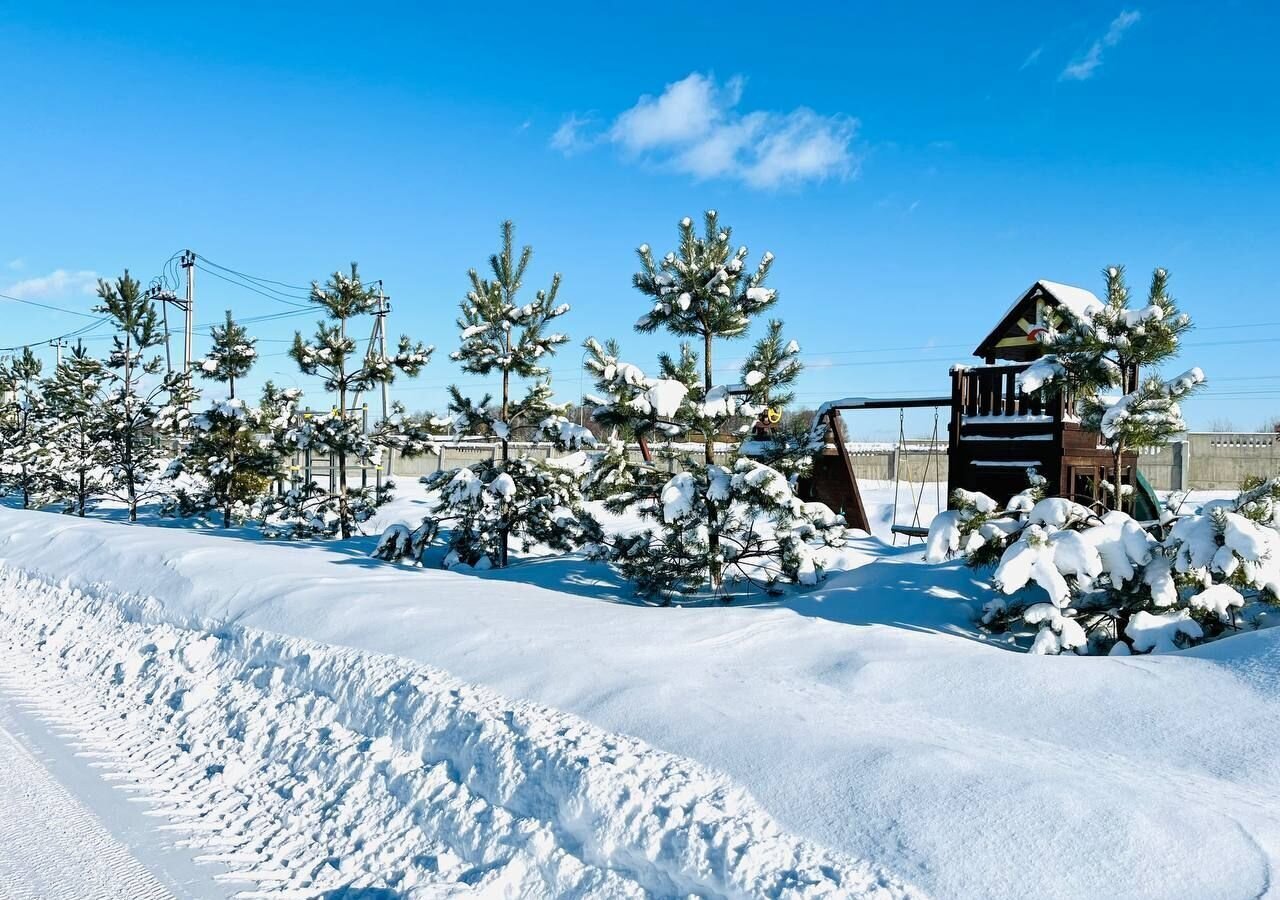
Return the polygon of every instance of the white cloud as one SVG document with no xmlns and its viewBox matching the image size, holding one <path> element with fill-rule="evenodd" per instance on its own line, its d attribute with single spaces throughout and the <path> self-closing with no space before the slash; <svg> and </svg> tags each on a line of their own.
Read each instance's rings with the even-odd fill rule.
<svg viewBox="0 0 1280 900">
<path fill-rule="evenodd" d="M 766 189 L 856 174 L 857 162 L 851 146 L 859 123 L 851 116 L 823 116 L 803 106 L 786 113 L 738 110 L 746 80 L 737 76 L 720 85 L 713 77 L 696 72 L 667 86 L 659 96 L 645 95 L 618 116 L 600 139 L 583 136 L 585 121 L 571 115 L 552 138 L 552 146 L 568 155 L 602 139 L 620 148 L 627 156 L 704 180 L 722 178 L 740 181 L 752 187 Z"/>
<path fill-rule="evenodd" d="M 1019 69 L 1020 71 L 1026 69 L 1038 61 L 1043 51 L 1043 46 L 1039 46 L 1030 52 L 1024 60 Z"/>
<path fill-rule="evenodd" d="M 1127 10 L 1121 12 L 1110 24 L 1106 33 L 1100 38 L 1094 41 L 1084 55 L 1068 64 L 1061 73 L 1060 80 L 1088 80 L 1102 64 L 1103 51 L 1118 44 L 1127 30 L 1142 18 L 1139 10 Z"/>
<path fill-rule="evenodd" d="M 587 133 L 592 126 L 593 120 L 590 116 L 584 117 L 579 117 L 574 113 L 565 118 L 552 136 L 550 143 L 551 148 L 559 151 L 567 157 L 588 149 L 595 143 L 597 139 Z"/>
<path fill-rule="evenodd" d="M 7 264 L 8 269 L 16 271 L 22 270 L 25 266 L 25 260 L 20 257 L 9 261 Z"/>
<path fill-rule="evenodd" d="M 76 294 L 81 295 L 92 295 L 96 293 L 98 273 L 87 270 L 73 271 L 58 269 L 46 275 L 24 279 L 7 287 L 3 293 L 23 299 L 38 299 Z"/>
<path fill-rule="evenodd" d="M 712 78 L 693 72 L 683 80 L 669 84 L 660 96 L 643 95 L 633 107 L 619 115 L 610 132 L 610 138 L 630 151 L 641 151 L 698 140 L 711 134 L 724 120 L 727 114 L 740 100 L 744 83 L 740 77 L 733 78 L 721 89 Z"/>
</svg>

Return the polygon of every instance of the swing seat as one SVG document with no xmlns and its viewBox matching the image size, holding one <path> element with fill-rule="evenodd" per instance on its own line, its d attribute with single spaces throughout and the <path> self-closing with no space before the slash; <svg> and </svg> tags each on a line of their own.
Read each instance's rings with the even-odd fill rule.
<svg viewBox="0 0 1280 900">
<path fill-rule="evenodd" d="M 896 524 L 891 526 L 891 532 L 895 534 L 910 537 L 923 539 L 928 537 L 929 529 L 926 527 L 918 526 L 898 525 Z"/>
</svg>

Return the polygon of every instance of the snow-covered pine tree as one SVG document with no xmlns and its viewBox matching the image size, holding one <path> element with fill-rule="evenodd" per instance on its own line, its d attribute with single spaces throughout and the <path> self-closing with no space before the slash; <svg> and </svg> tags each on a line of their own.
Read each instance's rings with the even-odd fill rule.
<svg viewBox="0 0 1280 900">
<path fill-rule="evenodd" d="M 84 517 L 89 506 L 103 489 L 105 471 L 102 467 L 104 431 L 103 416 L 110 376 L 102 362 L 89 354 L 82 344 L 77 341 L 45 384 L 45 393 L 49 407 L 49 427 L 46 436 L 51 456 L 51 490 L 55 498 L 65 505 L 66 511 Z"/>
<path fill-rule="evenodd" d="M 633 276 L 634 287 L 653 300 L 653 307 L 636 322 L 636 329 L 647 334 L 663 328 L 674 334 L 699 338 L 702 344 L 703 385 L 700 430 L 704 443 L 704 458 L 707 465 L 713 464 L 715 435 L 731 414 L 731 400 L 723 386 L 715 396 L 713 349 L 715 340 L 742 337 L 749 329 L 752 316 L 763 312 L 777 301 L 776 292 L 764 286 L 773 261 L 773 254 L 766 251 L 754 270 L 748 274 L 745 264 L 748 253 L 746 245 L 733 249 L 730 228 L 721 226 L 715 209 L 704 214 L 704 236 L 699 238 L 691 218 L 680 220 L 678 252 L 669 252 L 656 264 L 649 244 L 642 244 L 638 249 L 642 270 Z M 719 550 L 720 536 L 713 531 L 709 536 L 712 585 L 719 587 L 721 564 Z M 707 520 L 709 528 L 717 518 L 716 500 L 707 501 Z"/>
<path fill-rule="evenodd" d="M 377 292 L 361 282 L 356 263 L 352 263 L 349 275 L 336 270 L 324 286 L 313 281 L 310 299 L 327 317 L 318 323 L 314 337 L 307 341 L 297 331 L 290 354 L 304 374 L 323 377 L 326 390 L 336 396 L 333 411 L 306 419 L 292 431 L 296 448 L 317 450 L 327 455 L 337 471 L 336 524 L 340 537 L 349 538 L 353 530 L 352 490 L 348 482 L 348 466 L 354 459 L 366 464 L 380 460 L 381 446 L 363 431 L 362 422 L 352 414 L 347 402 L 354 394 L 393 380 L 397 371 L 414 378 L 427 363 L 434 349 L 402 335 L 395 355 L 385 357 L 373 352 L 359 359 L 355 341 L 348 333 L 349 322 L 375 310 Z M 357 489 L 361 506 L 367 505 L 370 498 Z"/>
<path fill-rule="evenodd" d="M 201 377 L 228 385 L 228 398 L 235 399 L 236 395 L 235 389 L 236 379 L 241 378 L 249 372 L 257 358 L 256 339 L 250 338 L 245 328 L 234 321 L 231 310 L 226 310 L 224 323 L 211 328 L 211 348 L 200 365 Z"/>
<path fill-rule="evenodd" d="M 701 435 L 705 446 L 703 463 L 682 462 L 685 470 L 671 477 L 643 468 L 632 478 L 613 477 L 620 490 L 605 503 L 612 511 L 632 507 L 656 526 L 603 542 L 595 552 L 613 563 L 642 593 L 670 598 L 672 592 L 694 593 L 708 586 L 719 592 L 726 579 L 745 580 L 771 588 L 777 581 L 812 581 L 818 576 L 812 543 L 839 541 L 844 523 L 821 504 L 804 504 L 795 497 L 784 474 L 743 455 L 730 466 L 715 465 L 713 441 L 737 416 L 756 416 L 763 409 L 723 385 L 713 384 L 711 356 L 715 338 L 741 337 L 748 329 L 753 315 L 774 303 L 777 295 L 763 285 L 773 258 L 767 253 L 750 275 L 745 272 L 746 248 L 731 249 L 729 229 L 720 227 L 715 212 L 708 212 L 704 237 L 697 235 L 689 218 L 680 223 L 680 247 L 656 264 L 648 244 L 638 248 L 643 270 L 634 277 L 635 287 L 654 299 L 654 306 L 636 325 L 641 332 L 666 327 L 675 334 L 701 337 L 704 356 L 682 343 L 678 357 L 661 356 L 659 376 L 649 377 L 639 366 L 619 360 L 616 346 L 589 341 L 587 366 L 601 395 L 596 421 L 634 434 Z M 792 368 L 785 362 L 755 376 L 749 392 L 762 397 L 784 392 Z"/>
<path fill-rule="evenodd" d="M 798 341 L 785 339 L 782 320 L 771 319 L 765 334 L 756 343 L 742 366 L 741 377 L 749 403 L 762 411 L 760 416 L 772 416 L 743 428 L 753 432 L 753 440 L 743 449 L 753 458 L 781 472 L 789 478 L 794 488 L 799 478 L 808 476 L 812 470 L 814 455 L 822 447 L 806 424 L 796 421 L 789 427 L 783 424 L 783 411 L 794 399 L 793 386 L 803 371 Z"/>
<path fill-rule="evenodd" d="M 21 353 L 12 357 L 0 358 L 0 398 L 9 398 L 0 408 L 0 483 L 21 496 L 23 509 L 47 499 L 51 461 L 44 435 L 47 412 L 41 374 L 42 364 L 29 347 L 23 347 Z"/>
<path fill-rule="evenodd" d="M 959 551 L 975 568 L 995 564 L 990 583 L 998 595 L 985 604 L 982 625 L 993 633 L 1019 635 L 1029 624 L 1035 632 L 1030 648 L 1035 653 L 1122 653 L 1172 650 L 1257 623 L 1257 609 L 1280 599 L 1280 479 L 1249 482 L 1236 498 L 1209 502 L 1196 513 L 1176 518 L 1163 540 L 1157 540 L 1126 514 L 1115 509 L 1102 515 L 1065 498 L 1046 498 L 1036 483 L 1002 509 L 986 495 L 972 494 L 952 498 L 953 509 L 938 516 L 931 525 L 927 557 L 934 562 Z"/>
<path fill-rule="evenodd" d="M 280 400 L 271 384 L 260 407 L 234 396 L 235 379 L 248 374 L 256 357 L 254 342 L 243 327 L 236 324 L 228 311 L 225 326 L 214 328 L 214 345 L 201 368 L 204 377 L 228 384 L 229 397 L 211 399 L 206 408 L 193 415 L 189 442 L 168 473 L 178 482 L 171 511 L 184 517 L 218 510 L 224 529 L 244 518 L 268 490 L 273 480 L 282 476 L 284 452 L 271 435 L 271 428 L 278 416 Z"/>
<path fill-rule="evenodd" d="M 103 493 L 127 505 L 130 521 L 136 521 L 139 503 L 161 493 L 156 486 L 166 452 L 157 438 L 180 431 L 190 419 L 186 409 L 193 395 L 188 379 L 182 371 L 164 374 L 162 358 L 147 353 L 165 340 L 153 301 L 143 294 L 140 283 L 126 272 L 113 283 L 99 279 L 98 293 L 101 303 L 95 310 L 107 314 L 115 329 L 113 349 L 106 363 L 109 384 L 102 409 L 102 440 L 99 444 L 100 460 L 108 474 Z"/>
<path fill-rule="evenodd" d="M 550 323 L 569 311 L 569 304 L 556 302 L 562 277 L 555 273 L 547 290 L 538 290 L 531 302 L 520 303 L 519 294 L 534 249 L 526 245 L 516 254 L 513 223 L 508 219 L 501 224 L 501 248 L 489 258 L 489 277 L 482 277 L 476 269 L 468 271 L 471 287 L 460 305 L 460 347 L 450 355 L 468 373 L 487 376 L 497 372 L 501 380 L 501 394 L 496 404 L 486 395 L 478 404 L 451 386 L 449 408 L 457 433 L 490 434 L 501 443 L 500 458 L 496 465 L 480 465 L 466 475 L 456 472 L 458 478 L 475 485 L 479 495 L 453 489 L 443 490 L 433 518 L 458 520 L 465 523 L 455 530 L 454 550 L 462 560 L 473 564 L 482 558 L 499 567 L 507 566 L 512 529 L 531 536 L 546 530 L 530 521 L 521 521 L 537 498 L 524 492 L 547 488 L 549 475 L 530 459 L 513 466 L 510 442 L 520 432 L 544 435 L 561 445 L 594 444 L 594 436 L 564 418 L 565 405 L 554 404 L 549 384 L 540 381 L 550 373 L 544 364 L 568 338 L 550 328 Z M 516 401 L 512 395 L 512 378 L 535 379 L 523 399 Z M 496 504 L 485 500 L 491 514 L 476 516 L 469 511 L 477 497 L 498 498 Z M 433 486 L 445 487 L 449 473 L 439 473 Z M 483 530 L 490 527 L 497 529 L 491 536 Z"/>
<path fill-rule="evenodd" d="M 1124 498 L 1135 486 L 1123 484 L 1123 455 L 1127 452 L 1161 445 L 1186 428 L 1178 403 L 1205 380 L 1199 367 L 1165 381 L 1153 373 L 1138 381 L 1138 370 L 1157 366 L 1177 354 L 1180 338 L 1193 326 L 1188 315 L 1181 313 L 1168 293 L 1168 272 L 1161 267 L 1153 271 L 1146 307 L 1131 309 L 1123 266 L 1106 267 L 1107 303 L 1078 315 L 1065 305 L 1049 310 L 1047 327 L 1036 336 L 1047 353 L 1017 376 L 1020 389 L 1030 392 L 1054 385 L 1079 400 L 1082 425 L 1099 433 L 1101 442 L 1112 450 L 1114 507 L 1124 509 Z"/>
</svg>

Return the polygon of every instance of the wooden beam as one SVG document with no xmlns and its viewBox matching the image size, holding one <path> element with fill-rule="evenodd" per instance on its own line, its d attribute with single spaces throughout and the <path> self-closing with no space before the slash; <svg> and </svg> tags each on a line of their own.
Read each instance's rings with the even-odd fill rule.
<svg viewBox="0 0 1280 900">
<path fill-rule="evenodd" d="M 839 403 L 831 405 L 828 409 L 833 412 L 842 410 L 919 408 L 932 408 L 949 406 L 953 400 L 950 396 L 940 397 L 888 399 L 860 399 L 846 403 Z"/>
<path fill-rule="evenodd" d="M 847 445 L 847 441 L 841 417 L 838 409 L 831 409 L 828 418 L 833 434 L 838 454 L 846 470 L 853 499 L 852 508 L 846 511 L 846 525 L 871 533 L 871 528 L 865 511 L 851 457 Z"/>
</svg>

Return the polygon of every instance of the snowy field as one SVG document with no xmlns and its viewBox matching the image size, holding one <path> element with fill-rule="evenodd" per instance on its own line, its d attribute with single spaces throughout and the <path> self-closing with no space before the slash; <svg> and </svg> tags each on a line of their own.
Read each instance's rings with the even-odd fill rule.
<svg viewBox="0 0 1280 900">
<path fill-rule="evenodd" d="M 875 531 L 828 558 L 830 577 L 814 590 L 668 609 L 643 606 L 605 567 L 570 556 L 520 561 L 507 570 L 473 573 L 385 564 L 367 558 L 373 537 L 342 544 L 260 542 L 249 530 L 218 534 L 0 509 L 0 783 L 29 786 L 20 803 L 0 812 L 0 894 L 5 896 L 660 897 L 1255 897 L 1271 895 L 1280 853 L 1280 629 L 1244 634 L 1184 653 L 1138 658 L 1031 657 L 982 638 L 972 624 L 984 590 L 962 564 L 924 565 L 920 545 L 890 545 L 892 484 L 864 487 Z M 58 844 L 105 848 L 92 865 L 68 853 L 66 881 L 50 888 L 47 849 Z M 368 530 L 420 517 L 421 496 L 409 485 Z M 48 808 L 46 839 L 19 827 L 32 808 Z M 928 488 L 921 509 L 927 523 L 936 491 Z"/>
</svg>

